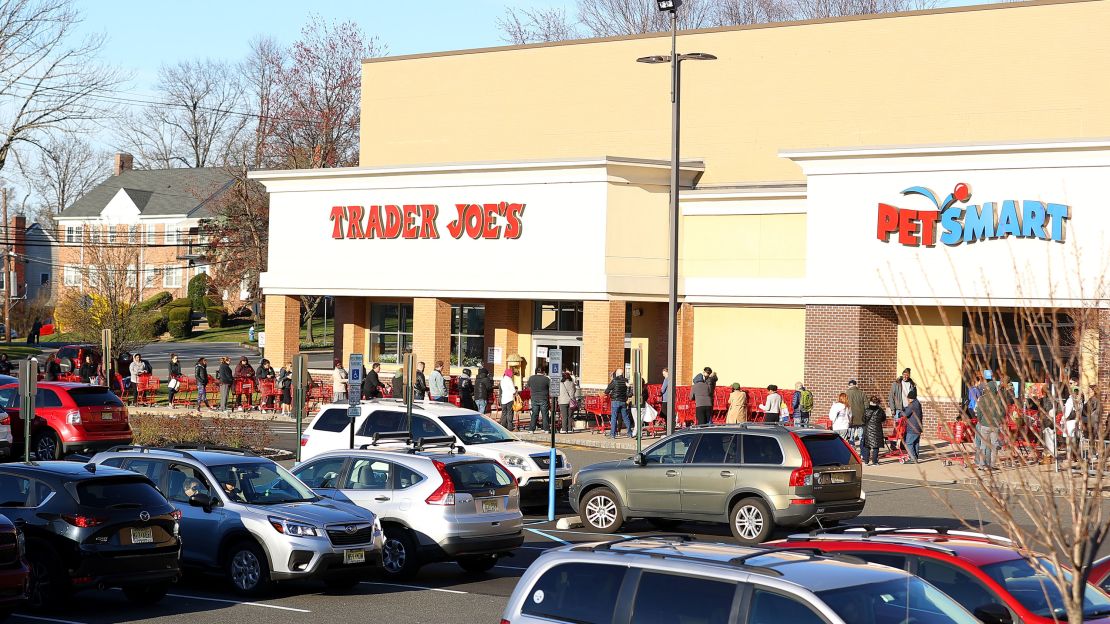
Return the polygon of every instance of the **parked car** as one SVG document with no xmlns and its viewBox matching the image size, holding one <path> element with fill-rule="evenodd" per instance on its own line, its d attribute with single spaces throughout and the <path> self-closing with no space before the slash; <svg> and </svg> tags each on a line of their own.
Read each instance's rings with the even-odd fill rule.
<svg viewBox="0 0 1110 624">
<path fill-rule="evenodd" d="M 577 473 L 568 493 L 571 506 L 589 528 L 613 534 L 631 517 L 645 518 L 664 529 L 684 520 L 716 522 L 727 522 L 737 542 L 752 544 L 766 540 L 775 526 L 802 526 L 817 522 L 837 521 L 857 517 L 865 506 L 860 458 L 840 436 L 826 430 L 794 429 L 776 424 L 749 423 L 737 425 L 694 428 L 669 436 L 631 458 L 586 466 Z"/>
<path fill-rule="evenodd" d="M 1029 561 L 1029 555 L 1020 551 L 1007 538 L 942 528 L 911 528 L 837 527 L 794 536 L 773 544 L 777 547 L 850 555 L 871 562 L 886 565 L 913 573 L 949 595 L 986 624 L 1051 624 L 1068 620 L 1060 593 Z M 1084 622 L 1110 623 L 1110 599 L 1093 585 L 1089 585 L 1084 598 Z M 1039 563 L 1049 569 L 1053 564 L 1042 558 Z"/>
<path fill-rule="evenodd" d="M 91 458 L 94 463 L 127 469 L 143 474 L 159 485 L 179 514 L 183 541 L 182 565 L 225 575 L 237 592 L 251 596 L 265 592 L 273 581 L 317 578 L 333 589 L 351 588 L 380 566 L 383 538 L 381 526 L 374 514 L 358 506 L 320 497 L 276 462 L 240 450 L 202 447 L 154 448 L 132 446 L 110 449 Z"/>
<path fill-rule="evenodd" d="M 831 558 L 779 550 L 700 542 L 679 535 L 627 539 L 586 545 L 570 545 L 546 551 L 524 572 L 502 615 L 502 623 L 520 624 L 601 622 L 619 624 L 680 622 L 688 624 L 905 624 L 973 624 L 976 620 L 953 600 L 915 576 L 900 571 L 848 558 Z"/>
<path fill-rule="evenodd" d="M 417 402 L 413 404 L 412 439 L 453 435 L 468 453 L 495 460 L 506 466 L 517 480 L 525 502 L 540 496 L 545 502 L 549 486 L 550 448 L 521 440 L 489 418 L 475 412 L 443 403 Z M 347 415 L 348 404 L 328 404 L 321 408 L 301 437 L 302 459 L 307 461 L 323 451 L 350 448 L 350 420 Z M 361 415 L 355 422 L 355 447 L 371 443 L 375 434 L 407 430 L 407 418 L 404 402 L 394 399 L 374 399 L 361 402 Z M 562 492 L 570 482 L 571 464 L 561 451 L 556 456 L 556 490 Z"/>
<path fill-rule="evenodd" d="M 94 364 L 99 366 L 102 358 L 101 353 L 101 349 L 98 345 L 88 344 L 78 344 L 74 345 L 67 345 L 58 349 L 56 356 L 63 373 L 76 372 L 84 360 L 86 355 L 91 356 Z"/>
<path fill-rule="evenodd" d="M 12 435 L 11 418 L 7 412 L 0 410 L 0 459 L 8 457 L 12 455 L 12 449 L 14 440 Z"/>
<path fill-rule="evenodd" d="M 294 475 L 321 495 L 356 504 L 373 512 L 381 523 L 385 534 L 383 568 L 386 573 L 400 577 L 411 576 L 424 564 L 439 561 L 455 561 L 467 572 L 484 572 L 492 568 L 500 557 L 521 546 L 524 540 L 518 487 L 511 473 L 496 461 L 479 456 L 453 453 L 451 448 L 422 452 L 410 444 L 391 451 L 384 448 L 324 452 L 293 469 Z"/>
<path fill-rule="evenodd" d="M 1091 569 L 1089 576 L 1089 582 L 1099 587 L 1110 596 L 1110 555 L 1095 561 Z"/>
<path fill-rule="evenodd" d="M 76 590 L 121 587 L 129 600 L 147 605 L 161 600 L 172 582 L 178 578 L 181 546 L 178 529 L 180 515 L 148 478 L 127 471 L 72 462 L 48 461 L 35 464 L 0 464 L 0 510 L 25 534 L 27 559 L 30 567 L 29 599 L 32 606 L 54 605 Z"/>
<path fill-rule="evenodd" d="M 133 438 L 126 407 L 107 387 L 67 382 L 40 382 L 37 387 L 34 416 L 31 432 L 32 450 L 40 460 L 60 459 L 64 454 L 93 452 L 132 442 Z M 14 445 L 21 454 L 24 436 L 17 383 L 0 386 L 0 407 L 10 415 Z"/>
<path fill-rule="evenodd" d="M 22 532 L 5 515 L 0 515 L 0 621 L 5 620 L 27 597 L 27 592 L 30 575 L 25 556 L 25 540 Z"/>
</svg>

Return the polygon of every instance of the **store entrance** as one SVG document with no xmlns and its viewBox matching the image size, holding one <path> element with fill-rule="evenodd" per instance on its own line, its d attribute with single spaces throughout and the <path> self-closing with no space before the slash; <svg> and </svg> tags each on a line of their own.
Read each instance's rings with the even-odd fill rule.
<svg viewBox="0 0 1110 624">
<path fill-rule="evenodd" d="M 1014 397 L 1023 397 L 1037 384 L 1051 383 L 1068 379 L 1078 373 L 1080 353 L 1076 324 L 1071 315 L 1039 310 L 1019 310 L 1011 312 L 984 309 L 966 312 L 964 316 L 964 365 L 965 397 L 967 381 L 985 370 L 992 370 L 995 381 L 1004 377 L 1011 383 Z"/>
<path fill-rule="evenodd" d="M 562 366 L 564 370 L 571 370 L 575 376 L 580 375 L 581 353 L 581 343 L 579 339 L 562 337 L 556 338 L 533 336 L 533 357 L 537 368 L 542 365 L 546 368 L 550 359 L 549 355 L 551 349 L 560 349 L 562 353 Z"/>
</svg>

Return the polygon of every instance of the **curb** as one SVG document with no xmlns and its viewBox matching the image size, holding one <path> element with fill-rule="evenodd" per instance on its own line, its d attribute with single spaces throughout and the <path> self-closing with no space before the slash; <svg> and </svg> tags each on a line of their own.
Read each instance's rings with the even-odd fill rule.
<svg viewBox="0 0 1110 624">
<path fill-rule="evenodd" d="M 603 435 L 584 433 L 582 434 L 561 434 L 556 437 L 556 445 L 561 446 L 574 446 L 628 451 L 630 453 L 635 453 L 635 439 L 621 438 L 614 440 Z M 518 431 L 514 432 L 521 440 L 542 445 L 549 445 L 551 439 L 549 434 L 531 434 Z M 661 438 L 656 437 L 643 439 L 645 447 Z"/>
</svg>

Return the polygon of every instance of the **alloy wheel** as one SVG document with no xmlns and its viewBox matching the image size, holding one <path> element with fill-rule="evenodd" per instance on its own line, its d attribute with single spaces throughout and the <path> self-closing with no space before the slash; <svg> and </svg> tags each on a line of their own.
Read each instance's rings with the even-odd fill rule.
<svg viewBox="0 0 1110 624">
<path fill-rule="evenodd" d="M 744 505 L 737 510 L 735 518 L 735 524 L 737 533 L 745 539 L 750 540 L 755 540 L 763 530 L 764 524 L 764 518 L 760 510 L 750 505 Z"/>
<path fill-rule="evenodd" d="M 53 435 L 42 435 L 39 439 L 36 448 L 36 455 L 41 460 L 51 460 L 57 457 L 57 449 L 58 441 Z"/>
<path fill-rule="evenodd" d="M 607 496 L 601 495 L 596 495 L 587 502 L 586 509 L 586 516 L 591 525 L 597 528 L 606 529 L 612 526 L 616 519 L 617 515 L 617 507 L 615 502 Z"/>
<path fill-rule="evenodd" d="M 261 566 L 260 562 L 253 552 L 246 550 L 242 550 L 236 553 L 232 561 L 231 572 L 232 580 L 236 587 L 244 591 L 252 590 L 259 582 L 261 578 Z"/>
<path fill-rule="evenodd" d="M 407 552 L 404 544 L 399 540 L 395 538 L 387 538 L 383 546 L 383 567 L 390 573 L 397 574 L 403 570 L 407 562 Z"/>
</svg>

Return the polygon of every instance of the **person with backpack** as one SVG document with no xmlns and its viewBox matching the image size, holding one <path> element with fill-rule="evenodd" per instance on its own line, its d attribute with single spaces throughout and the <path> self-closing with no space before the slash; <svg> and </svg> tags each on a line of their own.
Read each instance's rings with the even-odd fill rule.
<svg viewBox="0 0 1110 624">
<path fill-rule="evenodd" d="M 812 392 L 810 391 L 800 381 L 795 384 L 795 391 L 793 401 L 793 411 L 795 415 L 795 425 L 801 427 L 807 427 L 813 410 L 814 404 Z"/>
</svg>

